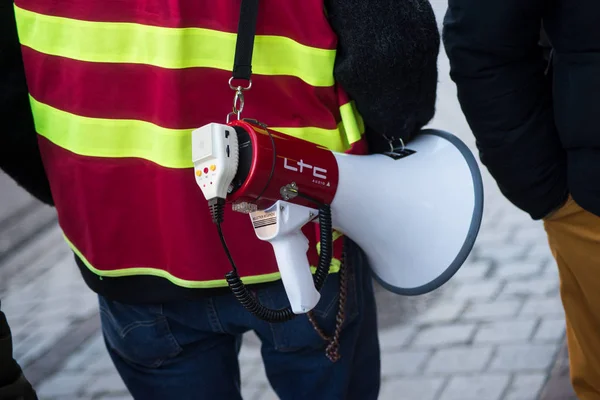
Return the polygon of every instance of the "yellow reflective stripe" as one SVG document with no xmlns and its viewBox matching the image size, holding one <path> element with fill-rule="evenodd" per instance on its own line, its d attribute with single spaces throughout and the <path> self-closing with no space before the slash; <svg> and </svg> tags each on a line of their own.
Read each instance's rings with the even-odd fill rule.
<svg viewBox="0 0 600 400">
<path fill-rule="evenodd" d="M 354 101 L 341 105 L 340 112 L 342 121 L 338 125 L 337 131 L 317 128 L 271 128 L 274 130 L 315 143 L 330 150 L 338 152 L 345 152 L 354 143 L 360 140 L 365 132 L 364 122 L 361 115 L 357 110 Z"/>
<path fill-rule="evenodd" d="M 178 130 L 163 128 L 148 122 L 136 120 L 107 119 L 89 118 L 62 111 L 37 101 L 30 95 L 30 100 L 37 132 L 55 144 L 74 153 L 85 156 L 121 158 L 129 157 L 142 158 L 165 167 L 174 168 L 185 168 L 194 167 L 191 158 L 191 130 Z"/>
<path fill-rule="evenodd" d="M 339 124 L 337 129 L 326 129 L 311 127 L 313 128 L 290 128 L 272 127 L 271 130 L 280 132 L 292 136 L 309 141 L 333 151 L 339 152 L 343 152 L 349 148 L 342 132 L 343 127 Z"/>
<path fill-rule="evenodd" d="M 350 145 L 360 140 L 365 131 L 364 122 L 360 114 L 356 108 L 354 100 L 350 102 L 345 104 L 340 107 L 340 112 L 342 121 L 340 126 L 343 126 L 343 133 L 347 140 Z"/>
<path fill-rule="evenodd" d="M 141 120 L 107 119 L 85 117 L 63 111 L 40 102 L 30 95 L 30 101 L 38 133 L 57 145 L 76 154 L 85 156 L 119 158 L 142 158 L 168 168 L 191 168 L 191 129 L 178 130 L 166 128 Z M 273 131 L 278 131 L 307 140 L 335 151 L 345 151 L 347 147 L 340 129 L 324 129 L 312 127 L 296 128 L 281 128 L 273 127 Z"/>
<path fill-rule="evenodd" d="M 174 69 L 197 67 L 207 67 L 230 71 L 233 65 L 236 38 L 237 34 L 199 28 L 166 28 L 132 23 L 92 22 L 45 15 L 26 10 L 15 6 L 21 44 L 43 53 L 82 61 L 93 62 L 146 64 Z M 289 38 L 278 36 L 256 35 L 252 62 L 253 73 L 261 75 L 281 75 L 296 76 L 312 86 L 328 87 L 334 85 L 333 68 L 336 54 L 335 50 L 322 49 L 303 45 Z"/>
<path fill-rule="evenodd" d="M 72 250 L 81 260 L 88 269 L 100 277 L 123 277 L 141 275 L 149 275 L 163 278 L 178 286 L 187 288 L 204 289 L 223 287 L 229 286 L 225 280 L 193 281 L 178 278 L 166 271 L 160 269 L 143 267 L 112 270 L 107 271 L 98 269 L 92 266 L 85 256 L 81 253 L 67 237 L 63 235 L 66 242 Z M 274 273 L 242 277 L 244 284 L 255 284 L 275 281 L 281 279 L 280 272 Z M 333 258 L 329 273 L 338 273 L 340 269 L 341 261 Z M 316 268 L 311 265 L 311 270 L 314 275 Z"/>
<path fill-rule="evenodd" d="M 341 232 L 334 230 L 333 229 L 332 236 L 332 242 L 334 242 L 338 239 L 344 236 Z M 316 245 L 317 251 L 319 255 L 320 253 L 320 246 L 321 242 L 319 241 Z M 337 260 L 336 258 L 335 260 Z M 338 261 L 339 263 L 339 260 Z"/>
</svg>

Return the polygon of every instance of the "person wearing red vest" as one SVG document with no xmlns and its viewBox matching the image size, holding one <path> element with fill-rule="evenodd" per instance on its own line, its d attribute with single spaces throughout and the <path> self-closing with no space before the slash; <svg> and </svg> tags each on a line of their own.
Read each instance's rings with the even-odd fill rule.
<svg viewBox="0 0 600 400">
<path fill-rule="evenodd" d="M 336 234 L 334 257 L 319 303 L 312 312 L 284 323 L 267 323 L 250 314 L 232 295 L 224 278 L 230 266 L 192 171 L 190 131 L 211 122 L 223 122 L 234 97 L 229 86 L 242 0 L 133 0 L 125 2 L 98 0 L 18 0 L 1 9 L 0 111 L 12 127 L 1 135 L 0 166 L 32 194 L 56 207 L 59 223 L 87 285 L 98 294 L 103 331 L 108 351 L 125 383 L 135 399 L 241 399 L 238 354 L 243 333 L 254 331 L 262 341 L 262 355 L 269 381 L 280 399 L 377 399 L 380 385 L 380 360 L 374 292 L 365 255 L 351 240 Z M 427 0 L 379 1 L 306 0 L 299 2 L 259 1 L 252 65 L 252 90 L 247 92 L 244 116 L 266 123 L 272 130 L 299 137 L 333 150 L 363 154 L 386 150 L 390 140 L 410 141 L 434 116 L 440 37 L 432 8 Z M 262 304 L 274 310 L 288 305 L 271 246 L 257 239 L 247 216 L 227 209 L 223 229 L 242 280 Z M 304 229 L 311 242 L 308 258 L 316 265 L 320 247 L 314 231 Z"/>
</svg>

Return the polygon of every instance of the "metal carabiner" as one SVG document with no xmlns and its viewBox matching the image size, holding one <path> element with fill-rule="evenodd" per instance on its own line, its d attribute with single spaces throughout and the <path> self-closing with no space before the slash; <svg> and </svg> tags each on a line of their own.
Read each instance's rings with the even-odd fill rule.
<svg viewBox="0 0 600 400">
<path fill-rule="evenodd" d="M 233 106 L 233 113 L 237 114 L 239 120 L 239 116 L 242 112 L 244 107 L 245 102 L 244 101 L 244 95 L 241 89 L 242 88 L 238 88 L 234 97 Z"/>
<path fill-rule="evenodd" d="M 234 79 L 234 77 L 231 77 L 229 80 L 229 86 L 232 90 L 237 91 L 241 90 L 243 91 L 250 90 L 252 87 L 252 81 L 250 78 L 248 81 L 248 86 L 244 87 L 240 86 L 233 86 L 232 83 Z"/>
<path fill-rule="evenodd" d="M 390 149 L 389 153 L 395 154 L 394 139 L 389 138 L 385 135 L 382 136 L 387 140 L 390 147 Z M 401 145 L 401 149 L 400 150 L 401 152 L 405 150 L 405 145 L 402 139 L 400 138 L 397 139 L 399 141 Z"/>
<path fill-rule="evenodd" d="M 228 113 L 226 119 L 226 123 L 229 123 L 233 115 L 236 115 L 238 120 L 242 119 L 241 118 L 241 114 L 244 108 L 245 103 L 244 94 L 243 92 L 251 89 L 252 85 L 252 81 L 251 79 L 246 87 L 240 86 L 236 86 L 238 87 L 232 85 L 233 77 L 229 78 L 229 87 L 235 91 L 233 102 L 232 112 Z"/>
</svg>

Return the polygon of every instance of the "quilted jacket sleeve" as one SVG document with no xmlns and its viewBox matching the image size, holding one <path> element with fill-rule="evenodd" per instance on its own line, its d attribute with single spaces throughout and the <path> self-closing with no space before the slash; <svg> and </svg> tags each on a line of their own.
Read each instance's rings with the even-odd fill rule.
<svg viewBox="0 0 600 400">
<path fill-rule="evenodd" d="M 429 0 L 379 0 L 375 1 L 353 0 L 326 0 L 325 5 L 332 27 L 338 36 L 338 52 L 335 69 L 335 78 L 354 101 L 365 122 L 368 137 L 375 146 L 387 149 L 386 141 L 381 142 L 381 137 L 401 138 L 406 142 L 434 117 L 438 74 L 437 65 L 440 43 L 439 29 Z"/>
</svg>

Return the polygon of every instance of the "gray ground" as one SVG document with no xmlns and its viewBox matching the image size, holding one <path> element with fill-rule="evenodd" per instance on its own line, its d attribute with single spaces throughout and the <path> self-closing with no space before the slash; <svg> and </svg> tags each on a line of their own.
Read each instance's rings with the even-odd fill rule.
<svg viewBox="0 0 600 400">
<path fill-rule="evenodd" d="M 485 219 L 475 248 L 469 260 L 451 282 L 430 295 L 412 298 L 401 297 L 377 288 L 382 347 L 383 375 L 382 400 L 538 400 L 564 339 L 564 317 L 558 294 L 558 276 L 540 223 L 534 222 L 503 199 L 484 169 L 486 197 Z M 0 298 L 15 335 L 15 354 L 39 390 L 41 400 L 103 399 L 122 400 L 131 398 L 110 362 L 99 333 L 96 297 L 83 283 L 57 226 L 51 209 L 40 206 L 0 174 Z M 437 115 L 430 125 L 457 134 L 474 150 L 469 129 L 457 104 L 455 88 L 448 78 L 447 59 L 442 51 L 440 58 L 440 83 Z M 268 384 L 261 363 L 256 338 L 249 335 L 242 350 L 241 359 L 244 398 L 251 400 L 276 399 Z M 432 0 L 440 22 L 446 2 Z M 561 388 L 565 394 L 569 389 L 563 381 Z"/>
</svg>

